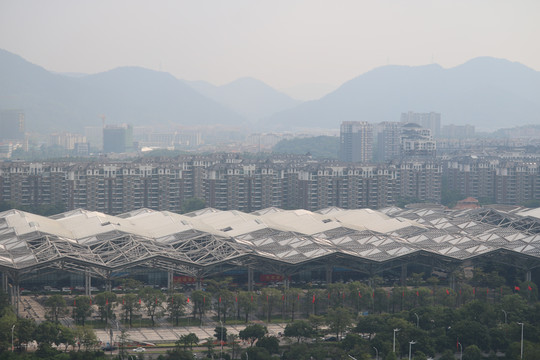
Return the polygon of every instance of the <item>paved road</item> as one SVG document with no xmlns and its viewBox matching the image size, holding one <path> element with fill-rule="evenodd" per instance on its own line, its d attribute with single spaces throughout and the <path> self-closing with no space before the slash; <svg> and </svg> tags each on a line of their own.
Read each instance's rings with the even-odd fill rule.
<svg viewBox="0 0 540 360">
<path fill-rule="evenodd" d="M 214 330 L 217 325 L 202 326 L 180 327 L 166 327 L 144 328 L 135 328 L 127 330 L 128 340 L 140 342 L 148 342 L 152 343 L 157 342 L 174 342 L 179 339 L 181 335 L 192 333 L 195 333 L 200 340 L 210 337 L 214 338 Z M 271 324 L 267 326 L 270 335 L 278 336 L 279 333 L 283 333 L 286 324 Z M 95 329 L 97 338 L 104 343 L 109 342 L 109 334 L 108 330 L 102 329 Z M 246 327 L 243 325 L 226 325 L 228 335 L 229 334 L 237 334 Z M 113 329 L 113 335 L 115 339 L 119 332 Z"/>
</svg>

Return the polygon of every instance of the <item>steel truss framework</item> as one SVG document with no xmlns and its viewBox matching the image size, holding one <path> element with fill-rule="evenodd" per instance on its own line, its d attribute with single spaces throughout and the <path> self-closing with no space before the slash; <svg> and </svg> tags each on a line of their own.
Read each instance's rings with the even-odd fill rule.
<svg viewBox="0 0 540 360">
<path fill-rule="evenodd" d="M 204 210 L 184 215 L 142 209 L 115 217 L 83 210 L 76 210 L 47 218 L 16 210 L 0 213 L 0 270 L 15 282 L 44 269 L 58 269 L 110 280 L 114 273 L 135 267 L 159 269 L 170 273 L 204 277 L 238 267 L 292 276 L 302 270 L 327 269 L 337 266 L 372 275 L 379 272 L 413 263 L 454 269 L 467 262 L 492 260 L 529 270 L 540 266 L 540 219 L 489 208 L 461 211 L 453 211 L 440 208 L 403 209 L 392 207 L 376 212 L 369 210 L 347 210 L 332 208 L 311 212 L 288 211 L 272 208 L 249 214 L 233 211 Z M 270 217 L 277 215 L 288 221 L 287 226 L 282 226 Z M 377 219 L 378 226 L 372 226 L 372 219 Z M 313 231 L 306 231 L 311 226 Z"/>
</svg>

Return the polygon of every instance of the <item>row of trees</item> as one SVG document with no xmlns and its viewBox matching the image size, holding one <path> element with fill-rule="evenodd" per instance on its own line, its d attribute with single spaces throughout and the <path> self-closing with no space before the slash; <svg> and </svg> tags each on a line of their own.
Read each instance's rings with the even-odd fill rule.
<svg viewBox="0 0 540 360">
<path fill-rule="evenodd" d="M 279 354 L 281 359 L 297 360 L 320 359 L 350 359 L 349 355 L 359 360 L 373 359 L 377 354 L 380 359 L 391 360 L 407 357 L 410 348 L 414 359 L 425 360 L 429 357 L 437 357 L 443 360 L 452 360 L 462 351 L 464 360 L 497 359 L 521 359 L 521 327 L 518 321 L 524 324 L 524 360 L 540 359 L 540 302 L 530 303 L 520 295 L 505 295 L 499 305 L 479 300 L 474 300 L 458 308 L 436 305 L 419 306 L 409 311 L 358 316 L 343 307 L 333 308 L 325 316 L 311 315 L 306 319 L 298 319 L 286 325 L 283 336 L 291 340 L 283 342 L 277 337 L 268 335 L 266 327 L 260 324 L 250 324 L 237 335 L 226 335 L 226 329 L 218 327 L 214 330 L 216 340 L 227 339 L 228 345 L 222 358 L 263 360 L 271 359 L 273 354 Z M 189 350 L 200 341 L 194 334 L 186 334 L 178 340 L 176 349 L 167 355 L 168 359 L 191 359 Z M 208 347 L 207 358 L 218 358 L 212 339 L 206 339 L 200 344 Z M 247 342 L 248 348 L 240 348 L 236 342 L 238 338 Z M 334 338 L 322 337 L 329 332 L 335 334 Z M 510 309 L 503 313 L 503 307 Z M 506 316 L 500 318 L 499 313 Z"/>
<path fill-rule="evenodd" d="M 306 317 L 311 314 L 320 315 L 338 307 L 346 308 L 351 312 L 392 313 L 415 308 L 419 306 L 440 305 L 457 308 L 474 300 L 478 300 L 492 303 L 500 303 L 506 295 L 516 294 L 530 302 L 536 301 L 538 294 L 538 287 L 533 282 L 524 282 L 514 286 L 477 287 L 462 282 L 456 290 L 443 286 L 438 286 L 436 278 L 430 278 L 425 286 L 419 286 L 414 275 L 410 282 L 417 284 L 412 287 L 395 286 L 390 288 L 378 286 L 377 278 L 373 280 L 371 287 L 361 282 L 339 283 L 329 284 L 326 289 L 309 289 L 291 288 L 284 290 L 273 288 L 265 288 L 258 292 L 238 291 L 231 291 L 228 287 L 230 280 L 208 280 L 205 291 L 197 290 L 186 294 L 174 292 L 164 293 L 159 290 L 134 284 L 131 287 L 142 289 L 121 295 L 111 292 L 100 292 L 92 298 L 84 296 L 75 297 L 72 304 L 67 303 L 62 295 L 51 295 L 44 303 L 50 320 L 58 323 L 59 319 L 69 314 L 69 306 L 77 324 L 85 325 L 88 318 L 96 311 L 101 321 L 106 323 L 120 312 L 122 321 L 132 327 L 134 318 L 140 314 L 148 317 L 154 327 L 156 318 L 166 316 L 178 327 L 181 318 L 186 316 L 189 309 L 194 319 L 202 323 L 205 315 L 209 310 L 214 310 L 216 320 L 224 323 L 232 319 L 241 320 L 247 323 L 253 316 L 271 322 L 276 316 L 281 320 L 293 321 L 299 317 Z"/>
</svg>

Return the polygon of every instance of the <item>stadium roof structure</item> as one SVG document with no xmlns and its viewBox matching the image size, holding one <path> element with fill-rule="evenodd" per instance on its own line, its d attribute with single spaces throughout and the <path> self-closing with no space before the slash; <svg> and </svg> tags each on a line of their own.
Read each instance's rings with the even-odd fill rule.
<svg viewBox="0 0 540 360">
<path fill-rule="evenodd" d="M 409 263 L 418 263 L 432 266 L 436 263 L 451 266 L 459 266 L 466 261 L 492 259 L 529 270 L 540 266 L 540 210 L 483 208 L 455 211 L 437 207 L 406 209 L 391 207 L 376 211 L 368 209 L 346 210 L 333 207 L 313 212 L 302 210 L 286 210 L 270 208 L 251 213 L 244 213 L 236 210 L 224 211 L 209 208 L 182 215 L 170 212 L 141 209 L 117 216 L 79 209 L 48 217 L 44 217 L 17 210 L 11 210 L 0 213 L 0 270 L 13 278 L 19 279 L 46 268 L 85 273 L 109 279 L 116 274 L 133 267 L 145 267 L 194 276 L 205 276 L 240 267 L 291 275 L 302 269 L 337 266 L 368 273 L 372 273 Z"/>
</svg>

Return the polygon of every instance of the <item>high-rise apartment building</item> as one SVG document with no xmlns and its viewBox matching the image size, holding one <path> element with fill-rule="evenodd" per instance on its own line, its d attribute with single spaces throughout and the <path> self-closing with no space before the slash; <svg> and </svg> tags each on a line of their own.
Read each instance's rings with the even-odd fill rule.
<svg viewBox="0 0 540 360">
<path fill-rule="evenodd" d="M 401 114 L 401 123 L 414 123 L 418 124 L 423 128 L 430 129 L 433 137 L 436 138 L 440 137 L 441 125 L 441 114 L 436 112 L 422 113 L 418 113 L 411 111 Z"/>
<path fill-rule="evenodd" d="M 384 122 L 377 125 L 378 130 L 377 135 L 377 160 L 384 162 L 399 158 L 401 153 L 401 132 L 402 124 L 397 122 Z"/>
<path fill-rule="evenodd" d="M 401 156 L 410 157 L 435 157 L 436 153 L 436 143 L 433 139 L 431 130 L 429 129 L 423 128 L 419 125 L 415 123 L 407 123 L 402 126 L 400 137 L 400 150 Z"/>
<path fill-rule="evenodd" d="M 335 161 L 298 161 L 294 159 L 284 162 L 280 159 L 260 161 L 211 155 L 207 156 L 196 155 L 158 161 L 146 159 L 129 162 L 50 162 L 36 163 L 14 162 L 0 162 L 0 201 L 8 201 L 25 206 L 58 205 L 67 210 L 81 208 L 113 214 L 119 214 L 142 208 L 179 212 L 186 200 L 194 197 L 205 200 L 207 206 L 223 210 L 236 210 L 251 212 L 272 207 L 314 210 L 334 206 L 350 209 L 367 207 L 378 208 L 394 205 L 401 198 L 413 198 L 421 201 L 440 202 L 442 166 L 434 161 L 404 160 L 400 162 L 376 165 L 352 164 L 343 165 Z"/>
<path fill-rule="evenodd" d="M 25 118 L 23 110 L 0 110 L 0 140 L 24 140 L 25 136 Z"/>
<path fill-rule="evenodd" d="M 340 133 L 340 143 L 339 158 L 341 161 L 348 162 L 367 163 L 372 161 L 373 149 L 373 127 L 370 123 L 362 121 L 346 121 L 341 124 Z"/>
<path fill-rule="evenodd" d="M 124 124 L 120 125 L 108 125 L 103 128 L 103 149 L 104 153 L 122 153 L 126 152 L 133 151 L 133 129 L 131 125 Z"/>
</svg>

